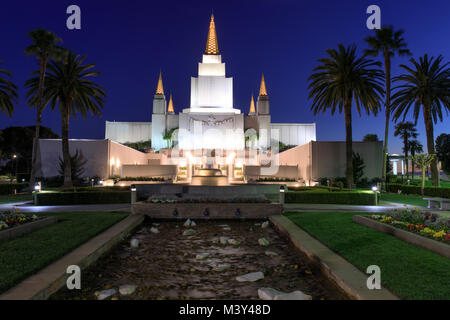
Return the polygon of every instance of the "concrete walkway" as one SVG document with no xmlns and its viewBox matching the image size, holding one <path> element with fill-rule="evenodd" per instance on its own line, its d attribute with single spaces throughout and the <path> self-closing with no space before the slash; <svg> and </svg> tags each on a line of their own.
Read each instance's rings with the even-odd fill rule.
<svg viewBox="0 0 450 320">
<path fill-rule="evenodd" d="M 317 211 L 330 212 L 335 211 L 350 212 L 348 211 L 355 212 L 382 212 L 390 209 L 397 208 L 397 206 L 387 205 L 372 206 L 366 205 L 349 205 L 327 204 L 314 204 L 292 203 L 283 205 L 284 211 Z"/>
<path fill-rule="evenodd" d="M 0 204 L 0 211 L 4 211 L 14 209 L 17 207 L 20 211 L 26 213 L 49 212 L 60 212 L 83 211 L 118 211 L 131 212 L 131 204 L 104 204 L 82 205 L 75 205 L 53 206 L 35 206 L 29 201 L 27 202 L 20 202 L 4 204 Z"/>
</svg>

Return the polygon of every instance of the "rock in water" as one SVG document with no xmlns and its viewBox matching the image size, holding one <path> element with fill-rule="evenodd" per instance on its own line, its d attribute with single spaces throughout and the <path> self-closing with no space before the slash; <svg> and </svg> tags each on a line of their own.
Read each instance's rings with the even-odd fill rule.
<svg viewBox="0 0 450 320">
<path fill-rule="evenodd" d="M 156 227 L 152 227 L 150 230 L 150 232 L 154 233 L 155 234 L 159 233 L 160 232 Z"/>
<path fill-rule="evenodd" d="M 229 227 L 224 227 L 223 230 L 226 231 L 231 231 L 231 228 Z"/>
<path fill-rule="evenodd" d="M 130 245 L 132 248 L 137 248 L 139 245 L 139 240 L 135 238 L 133 238 L 132 240 L 131 238 Z"/>
<path fill-rule="evenodd" d="M 235 277 L 237 278 L 235 279 L 239 282 L 254 282 L 265 278 L 263 272 L 252 272 L 254 273 L 250 273 L 243 275 Z"/>
<path fill-rule="evenodd" d="M 197 226 L 195 225 L 197 224 L 193 221 L 192 220 L 190 226 L 193 227 Z"/>
<path fill-rule="evenodd" d="M 110 297 L 116 293 L 116 290 L 114 289 L 106 289 L 108 290 L 104 290 L 95 292 L 95 294 L 98 300 L 103 300 L 109 297 Z"/>
<path fill-rule="evenodd" d="M 227 243 L 231 245 L 237 246 L 241 243 L 240 242 L 234 239 L 229 239 L 228 238 Z"/>
<path fill-rule="evenodd" d="M 261 228 L 265 229 L 266 228 L 269 226 L 269 221 L 264 221 L 266 222 L 262 223 Z"/>
<path fill-rule="evenodd" d="M 135 292 L 136 288 L 136 285 L 123 285 L 119 287 L 119 293 L 122 295 L 130 295 Z"/>
<path fill-rule="evenodd" d="M 224 245 L 226 245 L 228 242 L 228 237 L 221 236 L 219 239 L 220 243 Z"/>
<path fill-rule="evenodd" d="M 268 240 L 265 238 L 262 238 L 258 239 L 258 241 L 259 245 L 264 246 L 268 246 L 270 244 Z"/>
<path fill-rule="evenodd" d="M 188 218 L 184 224 L 184 227 L 190 227 L 191 225 L 191 220 Z"/>
<path fill-rule="evenodd" d="M 266 252 L 265 250 L 265 255 L 270 256 L 277 256 L 279 255 L 275 252 L 267 250 Z"/>
<path fill-rule="evenodd" d="M 196 231 L 192 229 L 188 229 L 184 231 L 183 234 L 185 236 L 191 236 L 196 234 Z"/>
<path fill-rule="evenodd" d="M 273 300 L 312 300 L 312 297 L 309 295 L 302 293 L 304 292 L 298 291 L 294 291 L 290 293 L 285 293 L 278 295 L 275 296 Z"/>
<path fill-rule="evenodd" d="M 259 289 L 258 290 L 258 297 L 263 300 L 273 300 L 275 296 L 282 294 L 284 294 L 284 293 L 275 289 L 271 288 L 261 288 Z"/>
<path fill-rule="evenodd" d="M 202 254 L 197 254 L 196 257 L 196 259 L 201 260 L 203 260 L 210 256 L 210 253 L 200 253 Z"/>
<path fill-rule="evenodd" d="M 221 272 L 231 268 L 231 265 L 227 264 L 220 264 L 222 265 L 218 265 L 213 268 L 214 271 Z"/>
</svg>

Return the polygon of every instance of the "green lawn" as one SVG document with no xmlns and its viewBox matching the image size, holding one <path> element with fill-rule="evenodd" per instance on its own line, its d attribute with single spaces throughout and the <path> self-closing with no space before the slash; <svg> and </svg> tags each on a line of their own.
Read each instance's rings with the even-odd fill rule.
<svg viewBox="0 0 450 320">
<path fill-rule="evenodd" d="M 20 202 L 32 200 L 32 195 L 30 194 L 19 194 L 17 195 L 0 195 L 0 204 L 4 204 L 16 202 Z"/>
<path fill-rule="evenodd" d="M 44 228 L 15 239 L 4 242 L 0 242 L 0 293 L 5 291 L 25 278 L 41 269 L 119 221 L 128 216 L 128 213 L 120 212 L 66 212 L 62 213 L 41 214 L 48 215 L 57 216 L 59 220 L 57 224 Z"/>
<path fill-rule="evenodd" d="M 286 213 L 287 217 L 358 268 L 364 272 L 369 265 L 378 265 L 381 270 L 381 280 L 383 285 L 402 299 L 450 299 L 450 260 L 429 251 L 416 247 L 394 237 L 357 224 L 352 221 L 352 216 L 356 213 L 318 212 L 310 213 Z"/>
<path fill-rule="evenodd" d="M 380 198 L 380 200 L 388 201 L 390 202 L 401 203 L 410 205 L 426 207 L 428 205 L 428 201 L 424 200 L 423 201 L 423 196 L 419 195 L 411 194 L 405 194 L 385 193 L 381 193 Z"/>
</svg>

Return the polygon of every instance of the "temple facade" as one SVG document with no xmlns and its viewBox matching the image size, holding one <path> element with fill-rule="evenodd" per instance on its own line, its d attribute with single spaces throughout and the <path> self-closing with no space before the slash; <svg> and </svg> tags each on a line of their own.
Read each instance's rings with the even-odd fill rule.
<svg viewBox="0 0 450 320">
<path fill-rule="evenodd" d="M 198 66 L 198 77 L 191 77 L 190 106 L 185 108 L 177 115 L 174 111 L 173 100 L 171 94 L 168 103 L 164 91 L 161 72 L 158 79 L 151 116 L 151 122 L 126 122 L 106 121 L 105 139 L 109 139 L 121 143 L 129 143 L 147 141 L 151 141 L 152 148 L 156 151 L 166 148 L 176 148 L 180 150 L 188 150 L 209 149 L 238 151 L 250 148 L 261 150 L 271 149 L 271 144 L 276 144 L 280 142 L 285 145 L 296 146 L 316 140 L 316 128 L 315 123 L 302 124 L 298 123 L 271 123 L 270 102 L 264 76 L 262 75 L 259 94 L 256 103 L 252 95 L 247 113 L 242 113 L 241 108 L 235 107 L 233 99 L 233 78 L 226 75 L 226 66 L 222 59 L 219 49 L 214 17 L 211 16 L 206 46 L 202 59 Z"/>
</svg>

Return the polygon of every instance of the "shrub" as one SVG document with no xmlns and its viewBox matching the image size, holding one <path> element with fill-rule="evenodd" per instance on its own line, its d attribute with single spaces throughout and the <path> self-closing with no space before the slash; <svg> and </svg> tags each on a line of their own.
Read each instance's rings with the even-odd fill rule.
<svg viewBox="0 0 450 320">
<path fill-rule="evenodd" d="M 338 204 L 361 205 L 375 205 L 375 193 L 342 192 L 287 192 L 285 199 L 286 203 L 301 203 L 324 204 Z"/>
<path fill-rule="evenodd" d="M 130 192 L 126 191 L 105 191 L 99 192 L 87 191 L 82 192 L 58 192 L 38 193 L 37 197 L 39 205 L 64 205 L 87 204 L 104 204 L 127 203 L 131 203 L 131 196 Z"/>
<path fill-rule="evenodd" d="M 402 194 L 416 194 L 421 195 L 421 187 L 412 185 L 392 184 L 386 184 L 386 192 L 397 193 L 400 189 Z M 450 198 L 450 188 L 442 187 L 424 187 L 424 196 L 439 197 L 446 198 Z"/>
<path fill-rule="evenodd" d="M 13 194 L 15 189 L 18 192 L 20 192 L 26 188 L 28 184 L 26 183 L 4 183 L 0 184 L 0 194 L 2 195 Z"/>
</svg>

